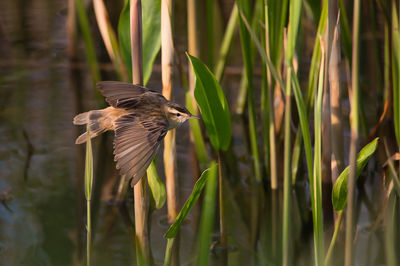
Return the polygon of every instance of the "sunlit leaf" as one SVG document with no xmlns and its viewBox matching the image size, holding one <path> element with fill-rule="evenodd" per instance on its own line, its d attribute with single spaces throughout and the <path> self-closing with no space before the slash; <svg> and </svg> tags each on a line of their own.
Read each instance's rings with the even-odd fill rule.
<svg viewBox="0 0 400 266">
<path fill-rule="evenodd" d="M 333 188 L 332 196 L 332 200 L 333 206 L 335 211 L 340 211 L 344 209 L 346 205 L 347 201 L 347 185 L 349 173 L 349 166 L 347 166 L 340 175 L 336 181 Z M 357 157 L 357 168 L 356 177 L 357 179 L 365 167 L 368 161 L 377 148 L 378 141 L 378 137 L 364 147 L 359 153 Z"/>
<path fill-rule="evenodd" d="M 143 81 L 145 86 L 151 75 L 153 64 L 161 46 L 161 0 L 142 0 L 142 19 L 143 41 Z M 131 53 L 130 28 L 130 10 L 129 1 L 126 1 L 123 9 L 120 15 L 118 27 L 118 31 L 122 57 L 127 67 L 130 79 L 132 74 Z"/>
<path fill-rule="evenodd" d="M 150 165 L 148 169 L 147 170 L 147 177 L 150 190 L 151 194 L 151 201 L 152 205 L 155 209 L 159 209 L 163 207 L 166 201 L 166 191 L 165 186 L 162 180 L 158 177 L 155 159 Z"/>
<path fill-rule="evenodd" d="M 194 94 L 200 109 L 202 116 L 204 122 L 213 147 L 217 150 L 227 150 L 231 140 L 231 126 L 229 108 L 224 94 L 220 86 L 211 72 L 200 60 L 188 54 L 187 54 L 196 77 L 196 85 Z"/>
<path fill-rule="evenodd" d="M 165 235 L 166 238 L 174 238 L 178 232 L 181 225 L 188 214 L 194 205 L 197 201 L 206 183 L 209 178 L 215 178 L 217 175 L 217 164 L 214 162 L 212 162 L 210 168 L 206 169 L 196 183 L 191 194 L 179 213 L 175 221 L 168 230 Z"/>
<path fill-rule="evenodd" d="M 210 169 L 208 180 L 205 190 L 204 198 L 203 202 L 203 206 L 201 214 L 200 224 L 198 238 L 198 252 L 197 265 L 201 266 L 208 265 L 208 258 L 209 258 L 212 235 L 214 223 L 214 219 L 216 208 L 216 200 L 218 180 L 217 175 L 217 164 L 213 164 Z"/>
</svg>

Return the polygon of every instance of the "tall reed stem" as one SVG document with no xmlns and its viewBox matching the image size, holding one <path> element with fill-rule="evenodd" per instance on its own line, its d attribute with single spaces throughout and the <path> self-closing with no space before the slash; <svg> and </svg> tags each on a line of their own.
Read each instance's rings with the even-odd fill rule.
<svg viewBox="0 0 400 266">
<path fill-rule="evenodd" d="M 222 167 L 220 151 L 218 151 L 218 164 L 219 186 L 219 202 L 220 234 L 220 241 L 222 248 L 222 250 L 220 256 L 221 260 L 219 261 L 221 266 L 222 265 L 227 265 L 228 260 L 227 253 L 227 244 L 228 246 L 227 237 L 226 227 L 225 216 L 225 203 L 223 189 L 224 191 L 224 182 L 222 174 Z"/>
<path fill-rule="evenodd" d="M 147 180 L 146 178 L 141 178 L 139 182 L 134 187 L 134 198 L 135 220 L 135 232 L 136 254 L 137 264 L 140 265 L 144 264 L 147 265 L 150 263 L 150 251 L 148 229 L 148 203 Z M 141 0 L 130 0 L 130 15 L 131 37 L 132 74 L 132 80 L 133 84 L 143 85 L 143 65 L 142 42 L 142 15 Z"/>
<path fill-rule="evenodd" d="M 88 123 L 87 128 L 87 138 L 86 147 L 85 170 L 85 180 L 84 184 L 85 188 L 85 195 L 87 203 L 87 227 L 86 225 L 87 233 L 87 245 L 86 249 L 87 255 L 86 253 L 87 259 L 87 266 L 91 266 L 91 200 L 92 196 L 93 178 L 93 159 L 91 142 L 90 133 L 90 127 Z"/>
<path fill-rule="evenodd" d="M 291 162 L 290 163 L 291 155 L 291 135 L 290 131 L 291 113 L 291 88 L 290 90 L 291 82 L 291 66 L 288 66 L 287 72 L 285 94 L 285 103 L 286 101 L 285 110 L 284 133 L 284 185 L 283 208 L 283 238 L 282 242 L 283 264 L 284 266 L 291 265 L 290 254 L 290 245 L 289 241 L 290 225 L 290 211 L 291 175 L 291 168 L 290 170 Z"/>
<path fill-rule="evenodd" d="M 270 170 L 271 181 L 270 183 L 271 189 L 277 189 L 278 187 L 277 163 L 276 158 L 276 146 L 275 127 L 275 123 L 273 99 L 273 84 L 270 70 L 267 66 L 268 91 L 265 92 L 266 104 L 264 115 L 267 116 L 268 114 L 268 125 L 265 125 L 264 134 L 268 134 L 269 148 Z M 268 2 L 269 1 L 265 0 L 265 48 L 267 56 L 271 61 L 270 54 L 269 22 L 268 9 Z M 264 119 L 267 120 L 267 118 Z"/>
<path fill-rule="evenodd" d="M 351 109 L 351 115 L 350 119 L 351 123 L 351 132 L 350 155 L 350 167 L 348 183 L 348 190 L 347 194 L 348 200 L 347 204 L 346 221 L 345 253 L 345 266 L 350 266 L 354 264 L 353 253 L 353 248 L 354 228 L 353 223 L 354 199 L 356 175 L 356 163 L 358 134 L 359 118 L 358 112 L 359 108 L 359 61 L 358 63 L 359 55 L 359 50 L 360 6 L 360 0 L 354 0 L 353 19 L 353 32 L 352 55 L 352 86 Z"/>
<path fill-rule="evenodd" d="M 162 93 L 166 99 L 171 100 L 172 98 L 173 84 L 174 49 L 172 29 L 173 13 L 173 0 L 162 0 L 161 5 L 161 53 L 162 75 L 162 82 L 163 86 Z M 176 219 L 178 212 L 178 190 L 176 172 L 176 155 L 175 130 L 169 130 L 164 140 L 164 151 L 163 155 L 164 159 L 164 167 L 166 182 L 167 198 L 168 220 L 169 224 L 172 224 Z M 179 247 L 178 245 L 179 241 L 174 241 L 175 244 L 172 248 L 173 253 L 172 258 L 172 265 L 179 265 Z"/>
</svg>

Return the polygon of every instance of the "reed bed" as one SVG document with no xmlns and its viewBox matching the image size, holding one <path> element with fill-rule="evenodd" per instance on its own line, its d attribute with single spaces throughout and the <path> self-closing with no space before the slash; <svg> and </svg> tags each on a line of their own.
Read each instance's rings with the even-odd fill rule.
<svg viewBox="0 0 400 266">
<path fill-rule="evenodd" d="M 176 15 L 174 1 L 126 1 L 120 16 L 118 29 L 112 29 L 105 6 L 94 0 L 98 26 L 117 77 L 138 84 L 146 84 L 151 77 L 153 66 L 161 47 L 161 59 L 163 94 L 169 99 L 173 98 L 179 86 L 173 86 L 173 76 L 179 77 L 187 107 L 193 114 L 201 116 L 201 120 L 191 120 L 189 129 L 184 133 L 190 135 L 193 149 L 192 176 L 181 176 L 176 164 L 175 131 L 169 133 L 164 145 L 164 173 L 167 190 L 158 176 L 156 162 L 151 165 L 147 177 L 134 187 L 136 256 L 138 265 L 151 265 L 154 261 L 151 251 L 149 217 L 151 211 L 162 208 L 167 197 L 169 229 L 165 233 L 164 265 L 184 263 L 178 251 L 187 250 L 178 240 L 184 222 L 191 212 L 198 212 L 193 243 L 191 264 L 206 265 L 212 262 L 218 265 L 238 265 L 247 260 L 253 265 L 334 265 L 339 264 L 352 265 L 365 260 L 356 252 L 359 217 L 357 183 L 362 187 L 366 180 L 382 175 L 382 201 L 378 201 L 383 211 L 374 222 L 385 229 L 385 254 L 380 260 L 388 265 L 396 265 L 399 259 L 395 251 L 400 239 L 396 226 L 400 186 L 400 168 L 396 165 L 400 147 L 400 62 L 399 3 L 395 1 L 354 1 L 354 7 L 343 1 L 302 1 L 238 0 L 230 7 L 223 36 L 216 36 L 219 32 L 212 26 L 219 23 L 214 14 L 222 10 L 221 1 L 187 1 L 187 60 L 174 42 L 176 38 L 175 21 L 183 18 Z M 100 80 L 92 37 L 82 1 L 77 0 L 76 7 L 93 81 Z M 232 62 L 239 65 L 243 80 L 235 85 L 239 97 L 236 103 L 232 100 L 235 90 L 229 87 L 228 67 Z M 188 199 L 179 197 L 179 183 L 183 178 L 197 180 Z M 301 248 L 302 234 L 309 218 L 313 237 L 308 240 L 310 246 Z M 366 58 L 367 49 L 371 44 L 361 38 L 365 35 L 373 36 L 371 41 L 376 49 L 374 56 Z M 235 178 L 231 166 L 240 161 L 248 169 Z M 382 73 L 382 78 L 372 79 L 375 89 L 367 90 L 371 71 Z M 88 198 L 88 266 L 90 259 L 90 194 Z M 374 30 L 362 26 L 370 15 Z M 382 142 L 389 142 L 382 158 L 376 151 L 383 148 Z M 237 149 L 245 147 L 246 159 L 238 157 Z M 274 210 L 273 218 L 265 214 L 265 205 Z M 203 26 L 198 20 L 205 12 L 206 18 Z M 156 207 L 149 209 L 148 196 Z M 371 101 L 368 97 L 373 97 L 375 106 L 370 111 Z M 86 159 L 88 166 L 93 160 L 89 154 Z M 233 130 L 241 124 L 241 134 Z M 378 174 L 365 175 L 367 169 Z M 243 247 L 238 239 L 246 242 L 247 246 Z M 301 255 L 306 248 L 307 259 Z M 341 223 L 346 220 L 346 231 Z M 248 111 L 234 113 L 235 109 Z M 346 10 L 353 10 L 352 16 Z"/>
</svg>

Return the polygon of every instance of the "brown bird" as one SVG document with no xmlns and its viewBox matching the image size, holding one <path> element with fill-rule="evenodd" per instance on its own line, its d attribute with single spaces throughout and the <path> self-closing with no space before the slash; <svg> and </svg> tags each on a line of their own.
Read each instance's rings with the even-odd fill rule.
<svg viewBox="0 0 400 266">
<path fill-rule="evenodd" d="M 117 163 L 116 168 L 120 170 L 120 174 L 126 176 L 126 180 L 132 178 L 131 185 L 133 186 L 144 176 L 145 172 L 156 154 L 161 142 L 164 138 L 168 130 L 178 127 L 189 118 L 197 118 L 190 113 L 185 107 L 167 100 L 166 98 L 159 93 L 148 89 L 144 87 L 128 83 L 113 81 L 104 81 L 96 84 L 110 106 L 104 109 L 85 112 L 75 116 L 73 123 L 76 125 L 82 125 L 89 124 L 90 128 L 90 138 L 93 138 L 106 131 L 111 130 L 115 130 L 114 149 L 114 159 Z M 86 131 L 76 139 L 76 144 L 81 144 L 86 142 L 88 133 Z"/>
</svg>

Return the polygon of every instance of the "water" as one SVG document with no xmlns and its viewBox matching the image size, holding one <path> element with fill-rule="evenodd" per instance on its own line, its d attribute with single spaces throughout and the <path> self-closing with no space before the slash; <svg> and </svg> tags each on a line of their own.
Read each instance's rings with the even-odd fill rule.
<svg viewBox="0 0 400 266">
<path fill-rule="evenodd" d="M 83 188 L 83 168 L 84 148 L 73 143 L 83 129 L 72 126 L 72 119 L 77 113 L 95 108 L 98 104 L 94 98 L 90 74 L 84 61 L 72 64 L 68 59 L 67 51 L 68 45 L 65 23 L 67 2 L 50 0 L 34 1 L 23 0 L 0 2 L 0 196 L 0 265 L 81 265 L 85 254 L 85 204 Z M 246 150 L 243 124 L 238 120 L 233 124 L 236 145 L 235 150 L 242 179 L 226 190 L 229 205 L 227 218 L 230 246 L 230 265 L 245 265 L 254 255 L 260 265 L 278 263 L 281 245 L 282 191 L 260 193 L 259 211 L 260 217 L 256 229 L 249 222 L 250 211 L 248 207 L 254 192 L 247 184 L 251 174 L 251 162 Z M 94 141 L 95 167 L 96 182 L 94 190 L 93 215 L 93 265 L 133 265 L 135 260 L 131 236 L 133 206 L 130 193 L 122 209 L 113 203 L 117 178 L 112 156 L 112 134 Z M 357 198 L 358 226 L 356 255 L 357 265 L 378 265 L 384 263 L 384 240 L 381 216 L 381 201 L 373 199 L 382 197 L 379 180 L 380 176 L 374 172 L 373 161 L 365 183 L 361 188 Z M 297 265 L 309 265 L 312 260 L 312 224 L 307 183 L 301 181 L 292 194 L 293 215 L 293 255 Z M 188 145 L 187 125 L 177 131 L 181 205 L 188 196 L 193 186 L 192 167 Z M 151 218 L 151 243 L 154 259 L 157 264 L 163 261 L 166 241 L 163 236 L 167 229 L 166 218 L 166 208 L 154 212 Z M 181 230 L 181 263 L 187 265 L 193 263 L 196 233 L 193 229 L 197 215 L 195 210 Z M 152 77 L 150 86 L 160 90 L 160 74 L 158 70 Z M 103 75 L 112 79 L 111 65 L 102 65 Z M 253 250 L 251 242 L 255 234 L 260 240 Z M 177 101 L 183 104 L 182 90 L 177 90 Z M 84 50 L 79 46 L 79 57 L 84 59 Z M 230 79 L 231 83 L 238 83 L 239 79 L 236 75 Z M 331 231 L 327 231 L 326 245 L 330 242 Z M 218 256 L 218 248 L 214 248 L 212 257 Z M 344 238 L 339 237 L 338 246 L 343 245 Z M 341 259 L 335 258 L 340 265 Z"/>
</svg>

